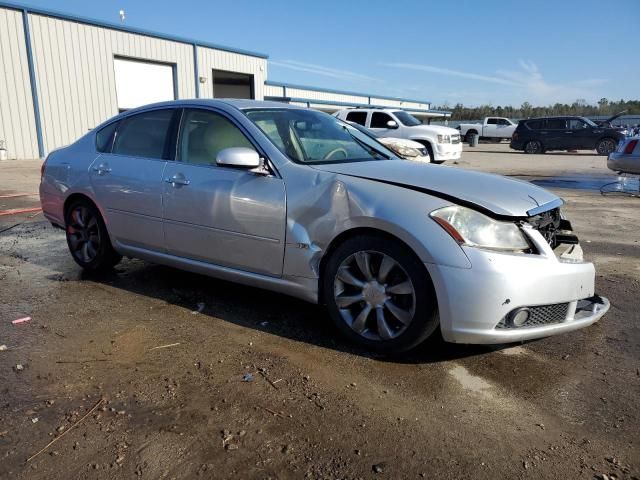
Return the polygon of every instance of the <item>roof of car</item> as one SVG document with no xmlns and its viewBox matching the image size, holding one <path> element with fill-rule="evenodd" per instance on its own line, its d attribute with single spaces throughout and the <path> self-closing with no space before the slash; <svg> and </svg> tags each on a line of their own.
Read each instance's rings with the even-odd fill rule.
<svg viewBox="0 0 640 480">
<path fill-rule="evenodd" d="M 126 111 L 127 114 L 138 111 L 143 111 L 150 108 L 188 106 L 218 106 L 222 103 L 236 108 L 242 110 L 254 108 L 306 109 L 305 107 L 298 106 L 276 101 L 264 101 L 244 99 L 222 98 L 214 99 L 185 99 L 159 102 L 134 108 Z"/>
</svg>

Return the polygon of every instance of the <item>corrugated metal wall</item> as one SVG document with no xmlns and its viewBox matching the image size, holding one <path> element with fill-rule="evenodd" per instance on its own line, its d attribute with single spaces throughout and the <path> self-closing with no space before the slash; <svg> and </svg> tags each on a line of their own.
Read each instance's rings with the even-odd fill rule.
<svg viewBox="0 0 640 480">
<path fill-rule="evenodd" d="M 206 79 L 205 83 L 200 83 L 200 98 L 213 98 L 212 71 L 214 69 L 239 73 L 250 74 L 254 76 L 254 91 L 255 99 L 262 100 L 265 95 L 265 83 L 267 76 L 267 59 L 261 58 L 202 47 L 198 47 L 198 62 L 199 76 Z"/>
<path fill-rule="evenodd" d="M 35 14 L 29 14 L 32 36 L 32 44 L 37 81 L 45 151 L 70 143 L 103 121 L 118 113 L 113 62 L 114 56 L 122 56 L 145 60 L 176 64 L 178 98 L 193 98 L 195 94 L 192 45 L 118 31 Z"/>
<path fill-rule="evenodd" d="M 0 8 L 0 64 L 3 68 L 0 72 L 0 140 L 4 140 L 9 158 L 38 158 L 38 148 L 33 105 L 27 58 L 22 12 L 15 10 Z"/>
</svg>

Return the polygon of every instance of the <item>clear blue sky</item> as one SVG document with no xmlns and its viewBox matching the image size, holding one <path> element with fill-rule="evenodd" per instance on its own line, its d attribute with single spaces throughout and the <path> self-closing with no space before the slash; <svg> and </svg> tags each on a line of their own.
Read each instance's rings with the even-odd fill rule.
<svg viewBox="0 0 640 480">
<path fill-rule="evenodd" d="M 28 0 L 25 4 L 118 23 L 120 9 L 125 9 L 127 25 L 265 53 L 270 55 L 268 73 L 269 80 L 430 100 L 436 105 L 462 103 L 472 105 L 486 103 L 519 105 L 525 101 L 535 104 L 570 103 L 579 98 L 594 102 L 603 97 L 616 100 L 640 98 L 640 0 L 597 1 L 593 0 L 491 1 L 480 0 L 426 1 L 419 0 L 351 2 L 344 0 L 300 1 L 260 0 L 185 0 L 180 2 L 164 0 Z"/>
</svg>

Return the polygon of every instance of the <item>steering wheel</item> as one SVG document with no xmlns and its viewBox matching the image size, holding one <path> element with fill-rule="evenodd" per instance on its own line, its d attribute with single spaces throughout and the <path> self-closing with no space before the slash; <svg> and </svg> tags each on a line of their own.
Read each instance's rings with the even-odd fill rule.
<svg viewBox="0 0 640 480">
<path fill-rule="evenodd" d="M 345 159 L 348 158 L 348 154 L 346 150 L 345 149 L 341 147 L 337 147 L 326 154 L 323 158 L 323 160 L 328 160 L 334 155 L 337 153 L 342 152 L 344 156 Z"/>
</svg>

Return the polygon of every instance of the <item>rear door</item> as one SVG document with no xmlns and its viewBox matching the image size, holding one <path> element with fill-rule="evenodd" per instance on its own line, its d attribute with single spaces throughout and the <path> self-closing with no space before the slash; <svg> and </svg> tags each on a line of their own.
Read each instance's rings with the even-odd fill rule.
<svg viewBox="0 0 640 480">
<path fill-rule="evenodd" d="M 257 149 L 256 145 L 230 117 L 221 112 L 205 109 L 185 109 L 181 123 L 176 161 L 167 163 L 163 181 L 164 227 L 167 249 L 173 255 L 252 272 L 274 276 L 282 275 L 286 221 L 285 187 L 282 179 L 274 175 L 264 176 L 244 169 L 218 166 L 216 162 L 217 153 L 226 148 L 241 147 Z"/>
<path fill-rule="evenodd" d="M 162 218 L 162 210 L 163 172 L 168 159 L 171 158 L 172 131 L 177 124 L 177 111 L 173 109 L 158 109 L 137 114 L 120 121 L 109 146 L 91 165 L 89 174 L 98 204 L 102 209 L 109 232 L 113 239 L 121 244 L 156 250 L 164 250 Z"/>
<path fill-rule="evenodd" d="M 549 118 L 545 120 L 543 128 L 540 132 L 540 139 L 545 149 L 566 149 L 569 142 L 565 135 L 566 127 L 566 120 L 562 118 Z"/>
</svg>

